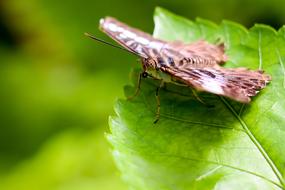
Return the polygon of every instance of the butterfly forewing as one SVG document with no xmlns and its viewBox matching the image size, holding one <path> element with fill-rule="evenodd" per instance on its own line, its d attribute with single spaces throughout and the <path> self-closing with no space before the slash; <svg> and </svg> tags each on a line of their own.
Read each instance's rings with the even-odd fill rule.
<svg viewBox="0 0 285 190">
<path fill-rule="evenodd" d="M 117 42 L 124 47 L 130 51 L 135 53 L 139 56 L 143 58 L 151 58 L 153 55 L 148 51 L 151 49 L 155 49 L 159 51 L 160 51 L 165 44 L 165 42 L 161 40 L 155 39 L 152 36 L 137 29 L 130 27 L 123 23 L 115 19 L 110 17 L 106 17 L 106 18 L 100 20 L 100 29 Z"/>
</svg>

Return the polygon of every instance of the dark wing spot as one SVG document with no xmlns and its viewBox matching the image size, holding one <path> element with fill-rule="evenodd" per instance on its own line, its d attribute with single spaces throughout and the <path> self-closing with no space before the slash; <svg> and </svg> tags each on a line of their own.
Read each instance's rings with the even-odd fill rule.
<svg viewBox="0 0 285 190">
<path fill-rule="evenodd" d="M 173 58 L 169 57 L 167 57 L 167 60 L 170 66 L 175 66 L 175 64 Z"/>
<path fill-rule="evenodd" d="M 246 82 L 243 83 L 243 84 L 248 87 L 250 88 L 254 87 L 254 85 L 250 83 Z"/>
<path fill-rule="evenodd" d="M 135 49 L 137 48 L 138 44 L 139 43 L 134 42 L 130 44 L 129 47 L 134 50 Z"/>
<path fill-rule="evenodd" d="M 164 61 L 165 60 L 161 57 L 157 57 L 157 61 L 160 66 L 165 66 Z"/>
<path fill-rule="evenodd" d="M 212 72 L 205 70 L 201 70 L 203 69 L 199 70 L 200 72 L 209 76 L 212 78 L 216 78 L 215 74 L 212 73 Z"/>
<path fill-rule="evenodd" d="M 147 49 L 147 48 L 142 47 L 141 50 L 143 54 L 148 55 L 149 55 L 149 53 Z"/>
<path fill-rule="evenodd" d="M 179 66 L 182 66 L 187 63 L 187 59 L 185 58 L 181 59 L 179 62 Z"/>
<path fill-rule="evenodd" d="M 156 49 L 152 49 L 153 54 L 156 56 L 158 55 L 158 51 Z"/>
<path fill-rule="evenodd" d="M 232 87 L 233 89 L 233 86 L 229 84 L 226 84 L 226 87 L 231 89 Z"/>
</svg>

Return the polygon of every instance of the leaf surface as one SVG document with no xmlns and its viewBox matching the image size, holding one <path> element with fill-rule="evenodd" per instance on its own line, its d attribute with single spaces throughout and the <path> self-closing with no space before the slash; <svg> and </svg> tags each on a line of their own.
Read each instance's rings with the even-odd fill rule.
<svg viewBox="0 0 285 190">
<path fill-rule="evenodd" d="M 181 87 L 170 84 L 160 91 L 161 109 L 161 118 L 157 124 L 152 124 L 155 118 L 156 106 L 155 92 L 159 82 L 151 79 L 143 79 L 139 95 L 132 100 L 118 100 L 115 106 L 116 116 L 110 118 L 110 124 L 111 134 L 106 135 L 113 146 L 113 155 L 124 180 L 130 185 L 131 189 L 142 190 L 175 189 L 179 190 L 194 189 L 200 190 L 211 189 L 219 190 L 252 189 L 264 190 L 271 189 L 285 189 L 284 181 L 285 165 L 285 97 L 284 89 L 285 35 L 285 27 L 277 31 L 268 26 L 257 24 L 248 30 L 239 24 L 229 21 L 223 21 L 220 25 L 198 18 L 193 22 L 161 8 L 157 8 L 154 15 L 155 25 L 154 36 L 158 38 L 171 41 L 176 40 L 187 42 L 203 39 L 213 43 L 223 41 L 226 46 L 226 54 L 230 58 L 224 67 L 245 67 L 253 69 L 263 69 L 272 76 L 272 82 L 256 96 L 248 106 L 214 95 L 200 92 L 199 96 L 208 104 L 214 107 L 207 107 L 196 100 L 189 88 Z M 127 96 L 133 94 L 135 87 L 127 86 L 125 90 Z M 136 82 L 137 73 L 133 77 Z"/>
</svg>

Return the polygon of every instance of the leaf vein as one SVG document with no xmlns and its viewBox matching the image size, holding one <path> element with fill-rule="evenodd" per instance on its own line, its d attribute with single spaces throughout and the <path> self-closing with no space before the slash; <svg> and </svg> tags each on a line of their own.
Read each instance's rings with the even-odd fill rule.
<svg viewBox="0 0 285 190">
<path fill-rule="evenodd" d="M 276 51 L 279 61 L 283 74 L 283 85 L 282 85 L 285 90 L 285 70 L 284 65 L 282 59 L 280 55 L 280 53 L 278 49 L 276 49 Z"/>
<path fill-rule="evenodd" d="M 229 103 L 225 98 L 221 97 L 220 98 L 225 105 L 233 114 L 239 122 L 244 129 L 246 133 L 250 139 L 255 145 L 264 158 L 271 168 L 274 173 L 278 179 L 280 183 L 283 186 L 278 186 L 281 187 L 283 190 L 285 185 L 285 184 L 284 184 L 281 173 L 280 173 L 275 164 L 268 154 L 266 152 L 262 146 L 251 132 L 248 127 L 246 123 L 243 120 L 237 113 L 235 110 Z"/>
<path fill-rule="evenodd" d="M 245 169 L 234 166 L 228 165 L 230 164 L 226 164 L 219 162 L 212 161 L 210 160 L 206 160 L 195 158 L 190 158 L 181 156 L 177 156 L 166 154 L 161 154 L 160 156 L 172 157 L 182 159 L 189 160 L 197 162 L 203 162 L 208 163 L 225 167 L 230 168 L 236 170 L 238 170 L 245 173 L 251 174 L 255 176 L 263 179 L 277 186 L 282 189 L 284 188 L 279 184 L 272 180 L 264 176 L 254 172 L 246 170 Z"/>
<path fill-rule="evenodd" d="M 262 63 L 263 65 L 262 60 L 262 55 L 261 46 L 261 42 L 262 38 L 261 31 L 259 31 L 258 35 L 259 33 L 258 40 L 258 46 L 259 60 L 259 67 L 258 67 L 260 71 L 262 68 Z"/>
</svg>

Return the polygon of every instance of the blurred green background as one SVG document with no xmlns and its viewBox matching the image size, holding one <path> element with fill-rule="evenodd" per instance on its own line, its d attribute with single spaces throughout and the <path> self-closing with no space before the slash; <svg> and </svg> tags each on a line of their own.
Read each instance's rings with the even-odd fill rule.
<svg viewBox="0 0 285 190">
<path fill-rule="evenodd" d="M 0 190 L 16 190 L 23 189 L 36 190 L 40 189 L 73 190 L 90 190 L 128 189 L 126 185 L 122 183 L 112 160 L 110 152 L 111 148 L 105 140 L 104 133 L 108 132 L 108 115 L 113 114 L 112 106 L 117 97 L 123 97 L 123 86 L 128 83 L 130 69 L 139 66 L 135 57 L 124 52 L 95 42 L 85 37 L 83 32 L 91 32 L 96 36 L 105 40 L 112 41 L 98 30 L 98 22 L 100 18 L 109 15 L 117 18 L 131 25 L 152 33 L 153 23 L 152 19 L 155 6 L 161 6 L 174 12 L 192 19 L 200 17 L 219 23 L 223 18 L 239 22 L 250 28 L 254 23 L 266 23 L 278 29 L 285 22 L 285 1 L 269 0 L 149 0 L 142 1 L 136 0 L 84 0 L 78 1 L 58 0 L 1 0 L 0 5 Z"/>
</svg>

